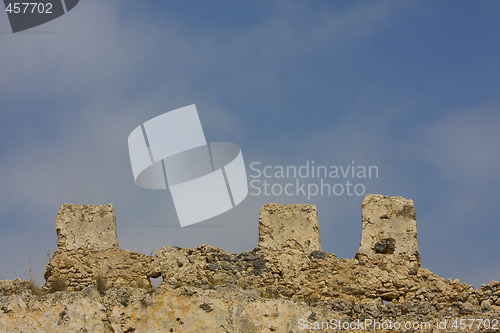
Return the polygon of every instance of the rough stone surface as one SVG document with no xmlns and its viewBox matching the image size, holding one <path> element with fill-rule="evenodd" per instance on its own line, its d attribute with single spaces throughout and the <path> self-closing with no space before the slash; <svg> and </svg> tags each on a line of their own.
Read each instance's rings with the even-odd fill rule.
<svg viewBox="0 0 500 333">
<path fill-rule="evenodd" d="M 416 263 L 421 267 L 421 262 L 418 249 L 416 216 L 413 201 L 400 197 L 392 197 L 368 194 L 363 201 L 362 206 L 362 225 L 361 240 L 358 255 L 365 255 L 370 258 L 374 258 L 385 256 L 387 260 L 396 260 L 403 258 Z"/>
<path fill-rule="evenodd" d="M 17 278 L 16 278 L 12 280 L 0 280 L 0 294 L 3 295 L 9 295 L 21 292 L 29 287 L 29 281 L 24 280 Z"/>
<path fill-rule="evenodd" d="M 350 332 L 497 332 L 498 330 L 473 329 L 455 330 L 450 327 L 455 320 L 488 319 L 491 323 L 498 319 L 500 314 L 498 308 L 485 311 L 474 305 L 462 302 L 448 303 L 440 303 L 414 300 L 397 303 L 390 302 L 385 304 L 376 300 L 352 300 L 339 298 L 311 303 L 284 298 L 268 298 L 253 290 L 245 290 L 233 285 L 222 286 L 212 289 L 203 289 L 199 287 L 173 287 L 166 285 L 151 292 L 141 289 L 127 287 L 119 289 L 109 289 L 102 295 L 93 286 L 77 292 L 58 292 L 39 297 L 28 291 L 15 295 L 0 297 L 0 332 L 50 332 L 54 333 L 81 332 L 223 332 L 240 333 L 263 332 L 339 332 L 333 328 L 321 330 L 301 329 L 300 323 L 310 323 L 311 327 L 333 319 L 348 322 L 371 320 L 379 323 L 392 321 L 407 324 L 430 325 L 430 329 L 408 329 L 394 330 L 366 328 Z M 435 328 L 438 321 L 447 321 L 448 329 L 444 330 Z"/>
<path fill-rule="evenodd" d="M 308 253 L 321 250 L 317 210 L 315 205 L 291 205 L 285 206 L 278 204 L 271 203 L 263 206 L 260 213 L 259 224 L 259 247 L 266 250 L 275 251 L 280 251 L 285 247 L 301 248 L 302 252 Z"/>
<path fill-rule="evenodd" d="M 44 277 L 47 281 L 43 289 L 50 290 L 81 290 L 88 286 L 97 285 L 98 281 L 105 284 L 108 287 L 123 287 L 128 286 L 138 288 L 152 288 L 147 273 L 149 269 L 150 257 L 140 253 L 132 252 L 117 248 L 111 248 L 103 251 L 93 251 L 85 249 L 81 249 L 68 251 L 57 250 L 47 265 Z"/>
<path fill-rule="evenodd" d="M 118 246 L 118 241 L 114 208 L 112 204 L 104 205 L 75 205 L 66 203 L 61 206 L 57 215 L 56 226 L 58 248 L 67 250 L 86 249 L 97 251 L 104 250 Z"/>
<path fill-rule="evenodd" d="M 426 325 L 421 329 L 373 329 L 369 326 L 356 331 L 363 332 L 498 332 L 479 328 L 453 330 L 451 326 L 455 320 L 488 319 L 490 324 L 500 319 L 500 282 L 494 281 L 477 289 L 456 280 L 444 279 L 423 268 L 406 251 L 398 252 L 398 242 L 406 236 L 392 233 L 375 240 L 369 248 L 376 253 L 360 254 L 351 259 L 339 259 L 334 254 L 320 251 L 315 207 L 308 205 L 283 206 L 272 204 L 263 207 L 260 219 L 261 227 L 259 246 L 253 250 L 237 254 L 206 245 L 191 249 L 169 246 L 163 247 L 152 257 L 115 248 L 97 251 L 86 249 L 67 250 L 59 247 L 47 267 L 47 283 L 41 291 L 24 280 L 0 281 L 0 332 L 192 332 L 320 332 L 339 331 L 331 327 L 324 329 L 312 329 L 333 319 L 345 322 L 363 321 L 393 322 Z M 387 220 L 398 218 L 411 220 L 413 204 L 402 198 L 372 196 L 365 200 L 370 210 L 363 209 L 363 221 L 387 214 Z M 163 277 L 163 282 L 159 288 L 150 288 L 149 278 Z M 438 321 L 447 321 L 447 330 L 436 327 Z M 300 323 L 309 323 L 310 329 L 301 329 Z M 416 229 L 408 228 L 408 234 L 416 236 Z"/>
</svg>

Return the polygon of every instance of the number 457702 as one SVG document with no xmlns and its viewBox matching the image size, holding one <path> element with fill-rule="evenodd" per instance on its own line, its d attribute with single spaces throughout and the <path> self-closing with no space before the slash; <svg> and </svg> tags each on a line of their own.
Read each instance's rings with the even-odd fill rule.
<svg viewBox="0 0 500 333">
<path fill-rule="evenodd" d="M 52 14 L 52 3 L 20 2 L 22 3 L 9 3 L 6 8 L 6 12 L 10 13 L 19 14 L 24 14 L 28 13 L 35 14 L 33 13 L 44 14 Z"/>
</svg>

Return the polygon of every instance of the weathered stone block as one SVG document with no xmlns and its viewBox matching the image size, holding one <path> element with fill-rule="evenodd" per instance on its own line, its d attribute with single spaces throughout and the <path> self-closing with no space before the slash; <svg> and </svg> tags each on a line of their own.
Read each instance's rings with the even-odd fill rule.
<svg viewBox="0 0 500 333">
<path fill-rule="evenodd" d="M 27 289 L 29 286 L 30 282 L 25 280 L 22 280 L 18 278 L 16 278 L 12 280 L 0 280 L 0 296 L 4 295 L 8 295 L 21 292 L 23 290 Z"/>
<path fill-rule="evenodd" d="M 416 261 L 420 267 L 421 263 L 418 249 L 417 234 L 417 226 L 415 210 L 413 201 L 402 197 L 392 197 L 368 194 L 363 201 L 362 206 L 362 227 L 360 248 L 358 253 L 372 258 L 386 255 L 387 259 L 394 258 L 404 258 L 410 261 Z"/>
<path fill-rule="evenodd" d="M 115 247 L 101 251 L 94 251 L 81 249 L 68 251 L 57 250 L 47 265 L 44 276 L 47 281 L 45 285 L 47 290 L 80 290 L 92 285 L 96 285 L 98 280 L 101 278 L 107 288 L 115 287 L 116 288 L 127 286 L 132 287 L 149 289 L 151 285 L 147 274 L 149 269 L 150 257 L 140 253 L 132 252 Z M 64 284 L 63 288 L 60 287 Z"/>
<path fill-rule="evenodd" d="M 118 247 L 118 241 L 116 225 L 116 219 L 113 204 L 103 205 L 75 205 L 66 203 L 61 206 L 58 213 L 56 222 L 57 240 L 58 248 L 65 250 L 87 249 L 95 251 L 101 251 L 111 248 Z"/>
<path fill-rule="evenodd" d="M 261 209 L 259 221 L 259 247 L 264 250 L 279 251 L 286 247 L 300 248 L 304 253 L 308 253 L 321 250 L 317 210 L 315 205 L 302 204 L 300 205 L 296 204 L 284 206 L 279 204 L 270 203 L 263 206 Z"/>
</svg>

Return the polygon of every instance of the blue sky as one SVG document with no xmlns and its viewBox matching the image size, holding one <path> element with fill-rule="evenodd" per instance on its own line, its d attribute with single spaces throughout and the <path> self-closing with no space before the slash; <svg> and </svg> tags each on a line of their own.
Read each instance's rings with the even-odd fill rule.
<svg viewBox="0 0 500 333">
<path fill-rule="evenodd" d="M 127 147 L 127 135 L 142 122 L 175 108 L 196 103 L 208 141 L 231 141 L 240 144 L 247 166 L 255 160 L 268 165 L 300 165 L 309 159 L 324 165 L 378 165 L 379 177 L 365 182 L 367 192 L 403 196 L 415 200 L 423 266 L 440 275 L 477 285 L 500 279 L 500 223 L 496 211 L 500 180 L 500 74 L 499 3 L 495 1 L 408 1 L 251 1 L 109 1 L 85 0 L 63 17 L 25 32 L 11 34 L 6 14 L 0 13 L 0 252 L 0 279 L 26 275 L 29 260 L 41 281 L 47 248 L 56 249 L 55 216 L 62 203 L 97 204 L 115 203 L 121 248 L 148 253 L 165 245 L 195 246 L 205 243 L 238 252 L 251 249 L 257 244 L 259 208 L 266 202 L 318 204 L 323 249 L 346 258 L 353 257 L 359 247 L 362 197 L 248 197 L 240 206 L 197 227 L 180 228 L 169 192 L 141 190 L 133 182 Z"/>
</svg>

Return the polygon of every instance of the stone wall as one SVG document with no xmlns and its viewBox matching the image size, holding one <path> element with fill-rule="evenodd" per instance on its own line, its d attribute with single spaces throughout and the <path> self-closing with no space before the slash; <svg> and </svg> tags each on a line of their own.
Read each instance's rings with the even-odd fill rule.
<svg viewBox="0 0 500 333">
<path fill-rule="evenodd" d="M 495 281 L 478 289 L 455 280 L 444 279 L 421 267 L 418 251 L 415 211 L 412 201 L 399 197 L 368 195 L 363 202 L 360 252 L 353 259 L 340 259 L 334 254 L 321 251 L 316 207 L 312 205 L 288 205 L 268 204 L 262 207 L 259 222 L 259 244 L 254 250 L 236 254 L 206 245 L 191 249 L 170 246 L 162 247 L 153 257 L 118 249 L 112 235 L 116 227 L 112 206 L 89 206 L 63 205 L 57 221 L 59 247 L 47 266 L 46 283 L 41 294 L 21 280 L 14 282 L 0 281 L 4 296 L 0 298 L 0 332 L 30 331 L 36 328 L 48 332 L 307 332 L 299 328 L 299 320 L 313 322 L 334 319 L 347 321 L 370 319 L 382 321 L 428 321 L 479 318 L 491 320 L 500 318 L 500 283 Z M 80 230 L 75 237 L 68 236 L 79 224 L 81 228 L 103 228 L 111 231 L 105 237 L 90 230 Z M 152 290 L 149 278 L 163 277 L 163 284 Z M 107 245 L 98 244 L 102 238 Z"/>
<path fill-rule="evenodd" d="M 204 289 L 196 287 L 181 287 L 177 288 L 163 287 L 157 289 L 152 293 L 142 289 L 129 288 L 111 289 L 102 295 L 92 286 L 78 292 L 57 292 L 41 297 L 34 297 L 28 293 L 17 294 L 0 298 L 0 332 L 49 332 L 54 333 L 85 332 L 119 333 L 141 332 L 185 332 L 268 333 L 325 332 L 440 332 L 498 332 L 498 330 L 480 330 L 476 329 L 456 330 L 450 328 L 454 320 L 466 320 L 472 318 L 489 320 L 490 323 L 499 318 L 500 312 L 490 306 L 478 307 L 465 303 L 436 303 L 412 301 L 397 303 L 390 302 L 385 304 L 374 300 L 356 301 L 340 298 L 329 301 L 310 303 L 283 298 L 268 298 L 253 290 L 244 290 L 232 284 L 211 289 Z M 393 330 L 379 329 L 375 330 L 373 326 L 364 327 L 359 330 L 317 329 L 301 329 L 308 321 L 310 326 L 318 325 L 333 320 L 350 323 L 359 319 L 363 323 L 367 320 L 380 323 L 416 324 L 423 328 L 428 322 L 431 329 L 407 329 Z M 444 330 L 435 329 L 437 321 L 447 321 L 448 329 Z"/>
</svg>

